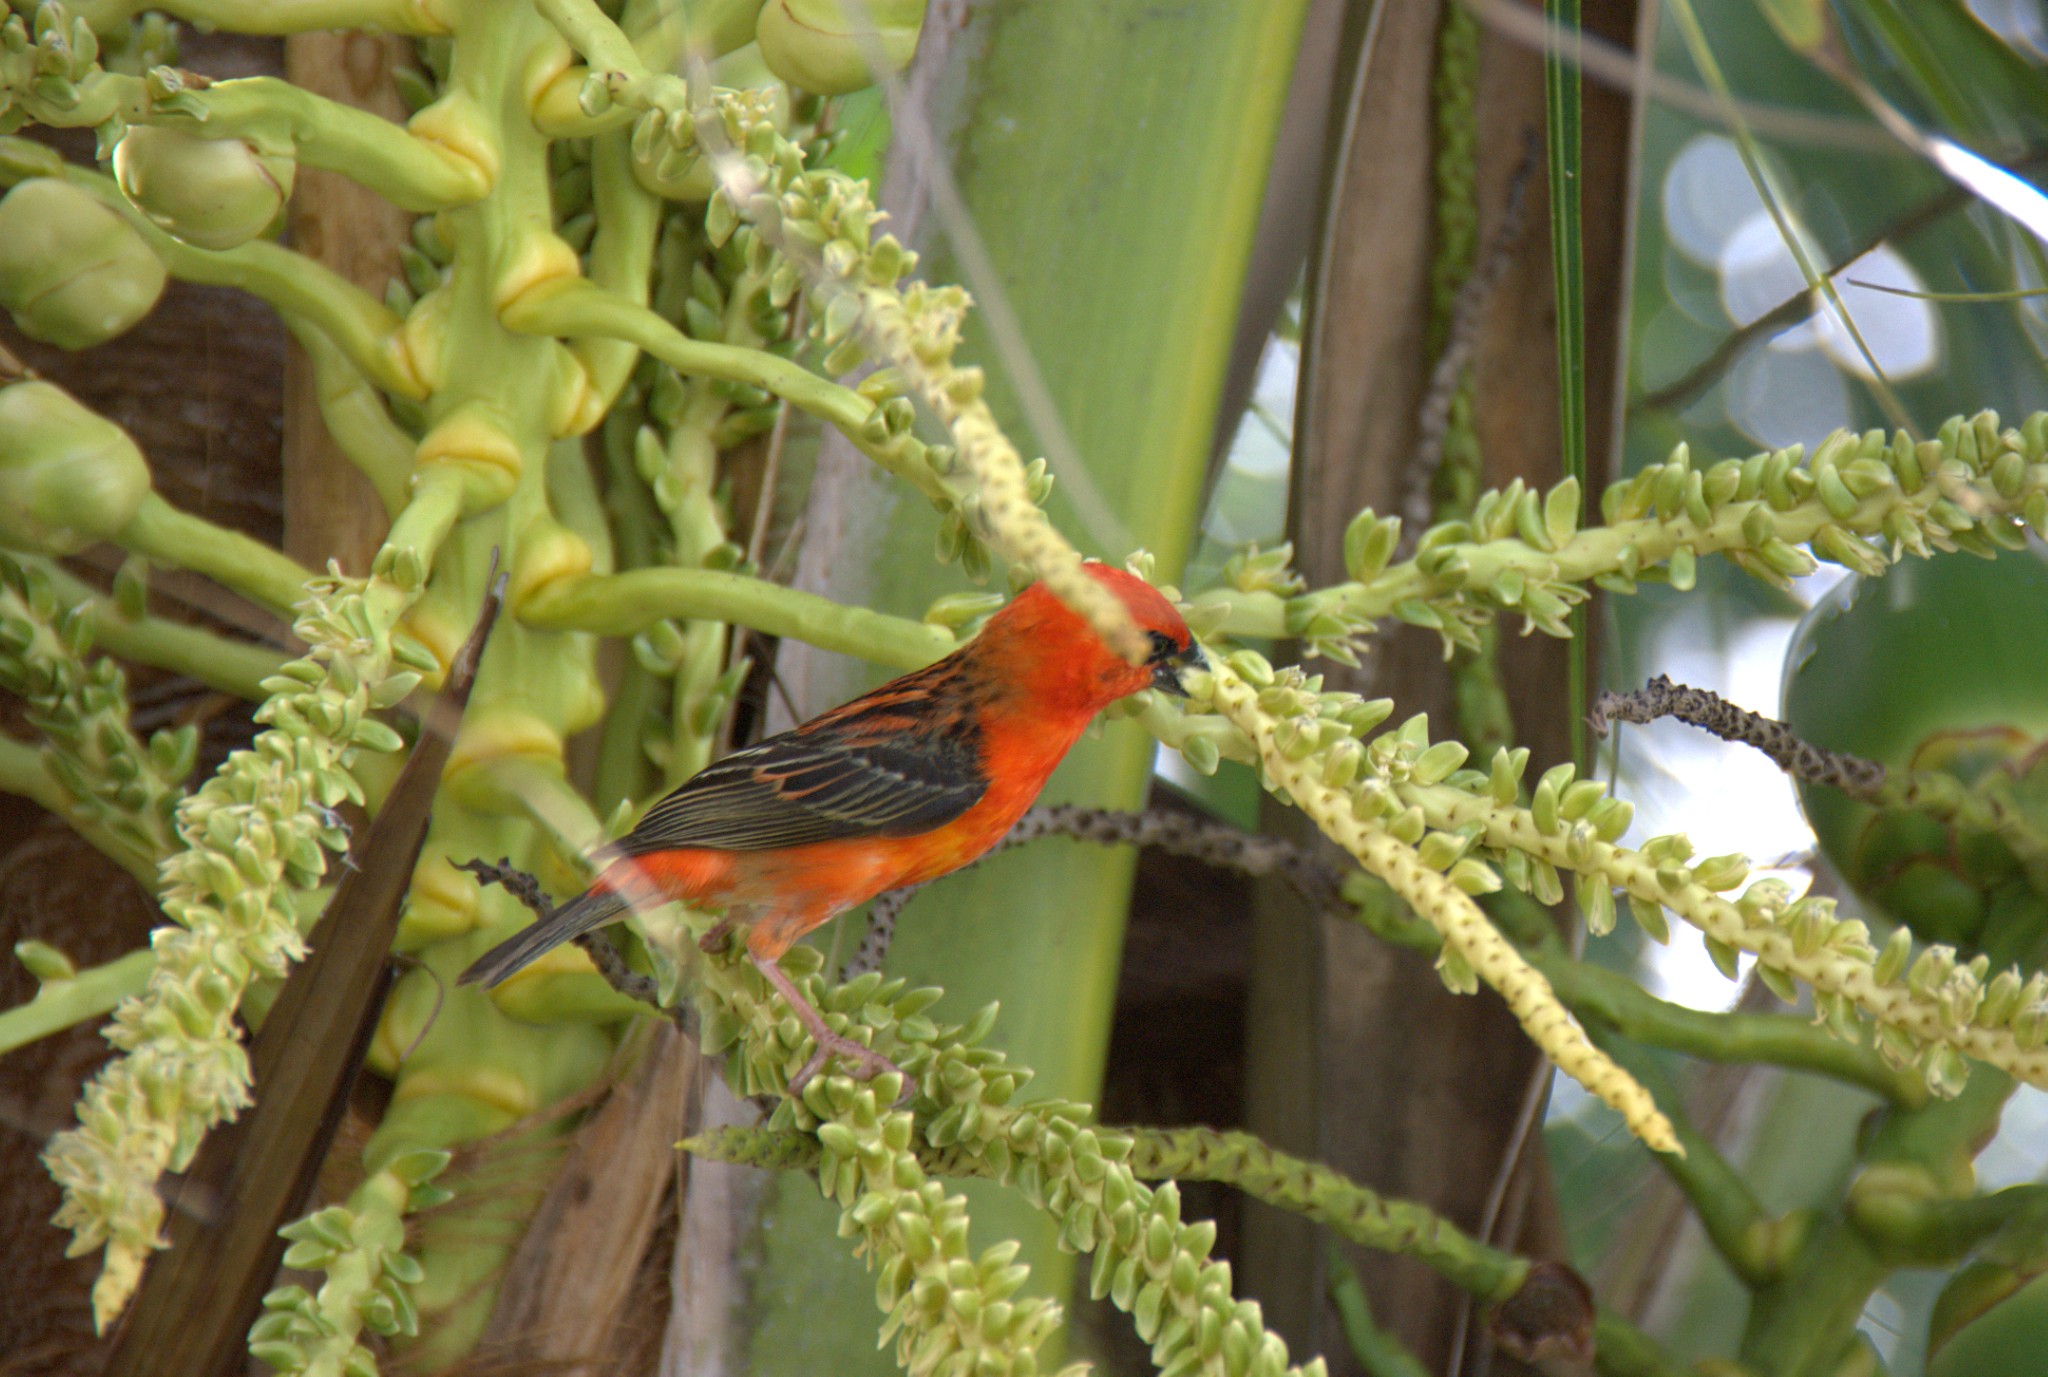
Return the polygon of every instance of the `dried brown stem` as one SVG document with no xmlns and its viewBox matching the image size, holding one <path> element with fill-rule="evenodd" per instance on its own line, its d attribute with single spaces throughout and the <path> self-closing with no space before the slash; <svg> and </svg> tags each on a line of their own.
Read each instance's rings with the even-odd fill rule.
<svg viewBox="0 0 2048 1377">
<path fill-rule="evenodd" d="M 1829 785 L 1858 800 L 1874 803 L 1888 775 L 1883 765 L 1855 756 L 1827 751 L 1801 740 L 1783 723 L 1735 706 L 1710 691 L 1677 684 L 1665 676 L 1657 676 L 1642 689 L 1631 693 L 1602 692 L 1588 717 L 1595 734 L 1605 737 L 1613 720 L 1646 724 L 1668 716 L 1708 731 L 1724 740 L 1753 746 L 1787 773 L 1800 781 Z"/>
<path fill-rule="evenodd" d="M 681 1007 L 667 1008 L 660 1003 L 658 981 L 633 971 L 602 932 L 586 932 L 571 939 L 592 959 L 600 975 L 620 994 L 664 1012 L 681 1026 L 686 1011 Z M 456 869 L 473 874 L 481 884 L 499 884 L 536 915 L 536 921 L 546 921 L 556 911 L 535 877 L 512 866 L 508 858 L 494 864 L 478 859 L 454 864 Z"/>
</svg>

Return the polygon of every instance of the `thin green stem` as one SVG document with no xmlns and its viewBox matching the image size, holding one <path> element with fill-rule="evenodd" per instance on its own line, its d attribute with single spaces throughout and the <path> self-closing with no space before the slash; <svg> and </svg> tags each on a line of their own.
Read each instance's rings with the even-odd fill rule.
<svg viewBox="0 0 2048 1377">
<path fill-rule="evenodd" d="M 1328 1288 L 1331 1302 L 1336 1307 L 1346 1344 L 1370 1377 L 1430 1377 L 1426 1369 L 1398 1337 L 1377 1325 L 1358 1274 L 1338 1248 L 1327 1248 Z"/>
<path fill-rule="evenodd" d="M 83 812 L 65 786 L 50 772 L 38 747 L 0 736 L 0 792 L 27 798 L 64 821 L 82 838 L 133 876 L 152 895 L 158 885 L 156 860 L 112 832 L 102 822 Z"/>
<path fill-rule="evenodd" d="M 173 276 L 187 282 L 240 288 L 266 302 L 294 325 L 315 328 L 327 335 L 355 367 L 380 388 L 408 398 L 424 398 L 426 389 L 412 369 L 401 340 L 399 318 L 376 299 L 312 258 L 261 239 L 230 250 L 214 251 L 195 247 L 170 236 L 124 199 L 110 177 L 66 161 L 59 174 L 125 218 L 150 245 Z M 47 152 L 21 139 L 0 136 L 0 184 L 25 175 L 41 175 Z"/>
<path fill-rule="evenodd" d="M 631 41 L 593 0 L 535 0 L 536 7 L 542 16 L 560 32 L 565 39 L 595 67 L 608 68 L 625 77 L 644 78 L 649 72 Z"/>
<path fill-rule="evenodd" d="M 1791 224 L 1780 192 L 1763 161 L 1756 138 L 1734 97 L 1690 0 L 1671 0 L 1671 12 L 1693 61 L 1714 96 L 1734 136 L 1740 158 L 1752 184 L 1767 209 L 1788 252 L 1792 255 L 1809 289 L 1820 294 L 1843 325 L 1873 377 L 1871 391 L 1893 426 L 1916 434 L 1909 414 L 1895 393 L 1841 298 L 1833 278 L 1818 271 L 1803 234 Z"/>
<path fill-rule="evenodd" d="M 1753 1288 L 1770 1282 L 1775 1271 L 1771 1255 L 1771 1221 L 1749 1187 L 1713 1143 L 1693 1127 L 1679 1105 L 1677 1096 L 1652 1059 L 1623 1039 L 1596 1025 L 1587 1034 L 1656 1097 L 1683 1149 L 1682 1153 L 1656 1153 L 1654 1157 L 1692 1204 L 1710 1241 L 1737 1276 Z"/>
<path fill-rule="evenodd" d="M 550 281 L 524 293 L 502 310 L 503 324 L 514 332 L 578 339 L 597 338 L 629 341 L 687 375 L 756 386 L 837 427 L 856 447 L 890 472 L 915 484 L 926 496 L 950 503 L 953 496 L 917 456 L 917 448 L 898 441 L 877 445 L 864 432 L 876 404 L 855 390 L 836 384 L 785 358 L 766 351 L 694 339 L 647 307 L 579 279 Z"/>
<path fill-rule="evenodd" d="M 285 613 L 304 598 L 305 583 L 316 575 L 262 542 L 178 510 L 151 492 L 116 539 L 126 548 L 162 564 L 198 572 L 272 610 Z"/>
<path fill-rule="evenodd" d="M 112 1011 L 123 999 L 142 991 L 155 964 L 155 952 L 145 947 L 81 972 L 69 979 L 44 981 L 30 1001 L 0 1012 L 0 1055 Z M 4 779 L 5 765 L 0 763 L 0 779 Z"/>
<path fill-rule="evenodd" d="M 1368 1248 L 1416 1258 L 1465 1291 L 1487 1301 L 1504 1301 L 1520 1288 L 1530 1269 L 1529 1261 L 1480 1242 L 1419 1203 L 1383 1197 L 1330 1168 L 1275 1150 L 1251 1134 L 1199 1129 L 1125 1129 L 1134 1142 L 1130 1166 L 1140 1178 L 1222 1181 L 1259 1200 L 1321 1223 L 1350 1240 Z"/>
<path fill-rule="evenodd" d="M 619 129 L 594 138 L 591 147 L 592 206 L 597 222 L 588 257 L 589 282 L 636 305 L 646 305 L 662 213 L 662 202 L 639 184 L 632 171 L 629 133 Z M 590 384 L 610 410 L 631 373 L 640 351 L 628 340 L 592 340 L 579 343 L 574 349 L 590 373 Z"/>
<path fill-rule="evenodd" d="M 29 799 L 50 812 L 67 815 L 71 801 L 69 795 L 45 766 L 40 752 L 35 746 L 0 736 L 0 791 Z"/>
<path fill-rule="evenodd" d="M 18 557 L 24 564 L 36 566 L 58 591 L 65 606 L 86 606 L 95 646 L 121 659 L 164 669 L 252 702 L 268 697 L 260 681 L 276 673 L 288 657 L 270 647 L 226 638 L 203 628 L 152 617 L 130 618 L 98 591 L 65 571 L 59 564 L 30 557 Z"/>
<path fill-rule="evenodd" d="M 1850 1191 L 1848 1220 L 1888 1260 L 1911 1266 L 1936 1267 L 1954 1265 L 1993 1233 L 2023 1218 L 2038 1220 L 2048 1218 L 2048 1183 L 2025 1183 L 1982 1195 L 1958 1197 L 1931 1197 L 1881 1189 L 1863 1189 L 1865 1183 L 1879 1178 L 1867 1177 Z"/>
<path fill-rule="evenodd" d="M 452 466 L 436 465 L 422 473 L 407 502 L 395 518 L 384 542 L 384 550 L 393 552 L 393 558 L 416 562 L 422 577 L 432 570 L 437 555 L 463 513 L 465 486 L 462 474 Z"/>
<path fill-rule="evenodd" d="M 163 92 L 151 79 L 103 71 L 82 85 L 78 103 L 61 107 L 38 101 L 31 107 L 38 121 L 53 127 L 95 127 L 116 116 L 131 124 L 163 126 L 203 138 L 245 137 L 266 151 L 293 150 L 299 163 L 343 174 L 407 211 L 427 213 L 476 201 L 491 191 L 489 172 L 443 143 L 423 139 L 377 115 L 311 93 L 276 77 L 247 77 Z"/>
<path fill-rule="evenodd" d="M 535 592 L 518 611 L 519 620 L 534 627 L 629 635 L 665 618 L 713 620 L 746 627 L 897 668 L 917 668 L 957 648 L 952 636 L 941 628 L 834 602 L 816 595 L 734 573 L 705 569 L 653 568 L 560 581 Z"/>
<path fill-rule="evenodd" d="M 288 318 L 286 322 L 311 364 L 317 403 L 329 435 L 374 488 L 389 517 L 397 515 L 407 506 L 416 440 L 392 419 L 381 396 L 343 351 L 324 332 Z"/>
<path fill-rule="evenodd" d="M 1595 1367 L 1601 1377 L 1690 1377 L 1693 1369 L 1681 1367 L 1670 1359 L 1651 1338 L 1618 1316 L 1603 1310 L 1598 1313 L 1595 1322 Z"/>
<path fill-rule="evenodd" d="M 1625 976 L 1570 958 L 1560 951 L 1531 953 L 1531 960 L 1575 1014 L 1583 1019 L 1598 1020 L 1629 1039 L 1718 1063 L 1761 1063 L 1820 1074 L 1869 1089 L 1894 1104 L 1910 1108 L 1926 1103 L 1928 1096 L 1923 1077 L 1892 1067 L 1873 1048 L 1843 1041 L 1802 1015 L 1707 1013 L 1658 999 Z"/>
<path fill-rule="evenodd" d="M 1547 159 L 1560 409 L 1560 436 L 1564 473 L 1579 481 L 1581 491 L 1588 491 L 1586 465 L 1585 321 L 1582 196 L 1582 91 L 1577 49 L 1580 24 L 1580 0 L 1545 0 L 1546 20 L 1566 38 L 1566 44 L 1546 49 L 1544 58 Z M 1570 612 L 1573 643 L 1567 655 L 1570 740 L 1573 760 L 1583 769 L 1588 763 L 1585 610 L 1581 605 Z"/>
<path fill-rule="evenodd" d="M 449 26 L 437 0 L 84 0 L 69 7 L 97 30 L 105 30 L 148 9 L 211 28 L 249 34 L 282 35 L 329 30 L 377 30 L 417 36 L 444 34 Z"/>
</svg>

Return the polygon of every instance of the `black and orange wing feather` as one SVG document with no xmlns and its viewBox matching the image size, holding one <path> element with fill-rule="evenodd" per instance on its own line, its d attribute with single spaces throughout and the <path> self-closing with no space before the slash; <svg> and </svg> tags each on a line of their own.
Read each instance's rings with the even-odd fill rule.
<svg viewBox="0 0 2048 1377">
<path fill-rule="evenodd" d="M 757 851 L 862 837 L 901 837 L 929 832 L 959 817 L 979 800 L 988 787 L 978 716 L 979 697 L 950 659 L 904 677 L 792 730 L 730 755 L 700 772 L 654 806 L 614 849 L 627 856 L 684 848 Z"/>
</svg>

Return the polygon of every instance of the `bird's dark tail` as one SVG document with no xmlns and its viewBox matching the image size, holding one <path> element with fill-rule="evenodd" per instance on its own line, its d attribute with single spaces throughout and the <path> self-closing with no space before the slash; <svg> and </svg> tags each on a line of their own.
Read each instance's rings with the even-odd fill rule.
<svg viewBox="0 0 2048 1377">
<path fill-rule="evenodd" d="M 459 975 L 457 984 L 479 983 L 487 987 L 494 986 L 560 944 L 614 920 L 629 908 L 627 901 L 615 892 L 593 889 L 582 894 L 481 956 Z"/>
</svg>

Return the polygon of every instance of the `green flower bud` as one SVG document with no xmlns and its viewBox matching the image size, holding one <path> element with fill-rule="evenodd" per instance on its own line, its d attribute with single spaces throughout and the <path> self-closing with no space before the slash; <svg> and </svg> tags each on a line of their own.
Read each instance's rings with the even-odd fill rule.
<svg viewBox="0 0 2048 1377">
<path fill-rule="evenodd" d="M 924 14 L 925 0 L 869 0 L 858 8 L 838 0 L 770 0 L 758 17 L 756 33 L 761 53 L 771 71 L 794 87 L 824 95 L 846 94 L 866 88 L 883 75 L 904 69 L 916 50 Z"/>
<path fill-rule="evenodd" d="M 89 410 L 57 386 L 38 380 L 21 380 L 0 387 L 0 545 L 46 555 L 68 555 L 124 529 L 150 490 L 150 474 L 140 451 L 121 427 Z"/>
<path fill-rule="evenodd" d="M 221 250 L 235 248 L 261 235 L 277 218 L 291 192 L 297 163 L 290 154 L 264 153 L 239 138 L 206 139 L 171 128 L 139 125 L 128 128 L 115 148 L 112 161 L 117 181 L 126 198 L 166 232 L 202 248 Z"/>
<path fill-rule="evenodd" d="M 126 331 L 152 309 L 166 282 L 165 268 L 140 234 L 117 213 L 82 189 L 55 178 L 36 177 L 18 184 L 0 202 L 0 300 L 25 335 L 72 351 L 102 343 Z"/>
</svg>

